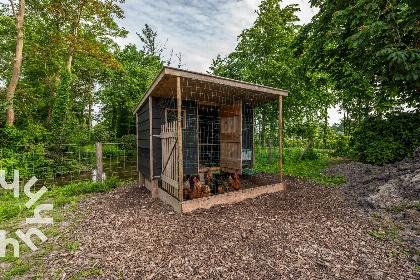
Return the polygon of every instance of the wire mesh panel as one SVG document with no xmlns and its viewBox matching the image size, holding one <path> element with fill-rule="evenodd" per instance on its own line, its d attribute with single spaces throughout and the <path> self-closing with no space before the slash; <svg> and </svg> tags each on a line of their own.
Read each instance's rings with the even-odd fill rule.
<svg viewBox="0 0 420 280">
<path fill-rule="evenodd" d="M 182 143 L 181 148 L 183 160 L 173 162 L 174 166 L 169 168 L 167 162 L 169 153 L 173 150 L 171 144 L 164 139 L 157 141 L 153 140 L 153 177 L 160 180 L 159 186 L 173 197 L 179 199 L 178 191 L 175 186 L 180 183 L 178 177 L 179 167 L 174 174 L 175 166 L 182 164 L 183 170 L 183 200 L 202 198 L 278 182 L 271 182 L 264 178 L 259 178 L 260 174 L 256 170 L 260 164 L 255 162 L 256 158 L 260 159 L 262 147 L 256 144 L 255 138 L 263 133 L 256 127 L 261 125 L 257 115 L 263 112 L 265 104 L 274 103 L 273 107 L 278 107 L 278 96 L 267 95 L 223 84 L 197 79 L 181 77 L 181 95 L 177 94 L 177 89 L 174 83 L 159 87 L 158 93 L 152 97 L 152 129 L 156 135 L 155 129 L 159 130 L 161 137 L 171 127 L 175 133 L 178 122 L 182 128 Z M 278 142 L 278 108 L 276 125 L 264 131 L 272 134 L 276 133 Z M 276 163 L 272 162 L 272 166 L 279 166 L 279 155 Z M 181 99 L 181 107 L 177 106 L 179 95 Z M 172 176 L 169 181 L 167 171 Z M 168 81 L 174 78 L 168 77 Z"/>
<path fill-rule="evenodd" d="M 92 181 L 96 181 L 96 151 L 94 145 L 65 144 L 55 145 L 40 145 L 27 146 L 21 145 L 8 148 L 0 148 L 0 170 L 5 170 L 6 174 L 6 180 L 13 180 L 13 175 L 15 170 L 19 170 L 20 179 L 22 184 L 35 175 L 38 180 L 34 188 L 39 188 L 45 185 L 53 185 L 64 186 L 72 183 Z M 137 176 L 135 150 L 135 142 L 128 148 L 127 144 L 119 143 L 104 143 L 103 155 L 104 161 L 104 172 L 103 179 L 115 177 L 123 181 L 137 181 Z"/>
</svg>

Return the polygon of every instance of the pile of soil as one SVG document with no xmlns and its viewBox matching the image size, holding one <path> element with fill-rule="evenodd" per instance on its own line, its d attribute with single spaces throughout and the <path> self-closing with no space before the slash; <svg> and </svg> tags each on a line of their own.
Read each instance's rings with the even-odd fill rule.
<svg viewBox="0 0 420 280">
<path fill-rule="evenodd" d="M 397 207 L 402 204 L 414 204 L 420 202 L 420 146 L 414 152 L 412 158 L 408 158 L 396 163 L 386 165 L 382 167 L 357 162 L 353 162 L 332 166 L 322 172 L 323 175 L 333 176 L 334 175 L 343 175 L 347 182 L 342 187 L 348 198 L 353 202 L 366 209 L 381 209 Z"/>
<path fill-rule="evenodd" d="M 412 158 L 408 158 L 396 163 L 386 165 L 382 167 L 357 162 L 353 162 L 332 166 L 322 172 L 325 175 L 343 175 L 347 182 L 341 186 L 347 200 L 366 211 L 373 217 L 372 221 L 380 228 L 391 228 L 396 232 L 395 241 L 405 244 L 405 249 L 413 260 L 418 262 L 420 257 L 420 158 L 420 146 L 414 152 Z"/>
<path fill-rule="evenodd" d="M 44 259 L 43 278 L 67 279 L 79 272 L 101 269 L 102 275 L 92 274 L 82 279 L 301 279 L 420 279 L 420 272 L 414 269 L 415 263 L 404 255 L 397 258 L 391 254 L 400 247 L 391 242 L 383 242 L 368 234 L 373 229 L 363 212 L 344 201 L 341 190 L 285 175 L 286 191 L 264 195 L 232 205 L 222 205 L 182 215 L 175 214 L 171 207 L 158 200 L 151 198 L 150 192 L 135 185 L 120 186 L 112 192 L 93 195 L 87 200 L 78 203 L 78 208 L 73 212 L 67 212 L 58 236 L 46 241 L 55 244 L 81 242 L 76 251 L 65 249 L 50 254 Z M 68 222 L 76 220 L 75 226 L 68 228 Z M 270 175 L 273 179 L 278 180 L 277 175 Z"/>
</svg>

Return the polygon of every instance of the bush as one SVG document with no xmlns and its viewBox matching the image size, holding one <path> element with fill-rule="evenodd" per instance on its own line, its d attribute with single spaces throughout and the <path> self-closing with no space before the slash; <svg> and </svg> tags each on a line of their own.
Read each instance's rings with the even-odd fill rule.
<svg viewBox="0 0 420 280">
<path fill-rule="evenodd" d="M 126 150 L 136 150 L 137 146 L 136 145 L 136 135 L 132 134 L 128 134 L 130 135 L 125 135 L 120 138 L 120 143 L 122 144 L 120 148 Z"/>
<path fill-rule="evenodd" d="M 348 136 L 340 135 L 336 137 L 335 136 L 334 150 L 335 150 L 333 154 L 334 156 L 343 157 L 350 157 L 351 151 L 349 143 L 351 138 Z"/>
<path fill-rule="evenodd" d="M 6 126 L 0 129 L 0 147 L 9 147 L 9 148 L 15 145 L 21 144 L 22 140 L 23 140 L 24 134 L 13 126 L 7 125 L 6 123 Z"/>
<path fill-rule="evenodd" d="M 410 113 L 396 113 L 387 115 L 384 119 L 372 116 L 367 118 L 361 122 L 358 128 L 354 131 L 350 146 L 353 150 L 357 159 L 363 162 L 379 165 L 395 162 L 411 156 L 414 149 L 420 145 L 420 112 Z"/>
</svg>

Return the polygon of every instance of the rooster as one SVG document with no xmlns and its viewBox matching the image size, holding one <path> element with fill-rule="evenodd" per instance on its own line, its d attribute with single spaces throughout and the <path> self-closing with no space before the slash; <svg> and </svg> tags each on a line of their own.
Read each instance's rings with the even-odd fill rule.
<svg viewBox="0 0 420 280">
<path fill-rule="evenodd" d="M 190 197 L 191 199 L 200 198 L 201 196 L 202 189 L 200 181 L 195 177 L 193 179 L 193 185 L 192 190 L 190 194 Z"/>
</svg>

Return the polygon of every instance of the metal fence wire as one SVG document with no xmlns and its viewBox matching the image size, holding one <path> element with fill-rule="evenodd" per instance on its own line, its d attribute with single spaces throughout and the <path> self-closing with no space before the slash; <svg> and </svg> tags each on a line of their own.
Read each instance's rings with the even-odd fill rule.
<svg viewBox="0 0 420 280">
<path fill-rule="evenodd" d="M 6 178 L 7 181 L 13 180 L 14 170 L 19 170 L 19 175 L 21 179 L 28 179 L 34 176 L 38 179 L 37 184 L 55 184 L 60 186 L 73 183 L 96 180 L 96 152 L 95 145 L 64 144 L 47 146 L 39 144 L 34 146 L 24 145 L 18 145 L 10 147 L 0 147 L 0 170 L 5 170 Z M 136 180 L 137 176 L 135 150 L 126 149 L 127 144 L 119 143 L 103 143 L 103 179 L 115 177 L 121 180 L 128 181 Z"/>
</svg>

